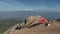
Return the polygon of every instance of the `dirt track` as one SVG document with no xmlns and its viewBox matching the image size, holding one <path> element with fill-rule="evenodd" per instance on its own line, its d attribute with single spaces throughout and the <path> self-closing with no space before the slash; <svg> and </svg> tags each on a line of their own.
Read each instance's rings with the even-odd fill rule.
<svg viewBox="0 0 60 34">
<path fill-rule="evenodd" d="M 47 27 L 42 24 L 41 25 L 37 25 L 34 27 L 21 29 L 22 30 L 15 30 L 8 33 L 11 34 L 60 34 L 60 23 L 54 21 L 53 25 L 51 27 Z"/>
</svg>

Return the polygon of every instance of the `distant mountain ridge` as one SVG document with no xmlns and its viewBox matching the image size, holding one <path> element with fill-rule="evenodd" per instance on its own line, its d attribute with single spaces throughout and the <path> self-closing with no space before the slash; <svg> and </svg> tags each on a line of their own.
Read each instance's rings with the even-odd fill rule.
<svg viewBox="0 0 60 34">
<path fill-rule="evenodd" d="M 45 11 L 6 11 L 4 12 L 0 12 L 0 19 L 4 19 L 8 18 L 6 19 L 11 18 L 26 18 L 27 16 L 34 15 L 39 15 L 44 16 L 51 19 L 56 19 L 60 18 L 60 12 L 55 11 L 57 12 L 54 12 L 50 11 L 52 12 L 47 11 L 43 12 Z"/>
</svg>

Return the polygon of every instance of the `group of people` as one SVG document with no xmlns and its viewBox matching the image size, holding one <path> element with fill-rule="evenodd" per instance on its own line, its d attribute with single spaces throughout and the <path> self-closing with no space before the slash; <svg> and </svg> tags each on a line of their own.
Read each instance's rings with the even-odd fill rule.
<svg viewBox="0 0 60 34">
<path fill-rule="evenodd" d="M 24 27 L 28 28 L 34 25 L 41 24 L 45 24 L 45 26 L 51 26 L 51 25 L 53 22 L 52 21 L 47 19 L 47 18 L 40 16 L 31 16 L 27 17 L 26 19 L 24 19 L 23 23 L 22 23 L 18 25 L 22 27 L 20 27 L 19 28 L 23 27 L 21 28 L 25 28 Z"/>
</svg>

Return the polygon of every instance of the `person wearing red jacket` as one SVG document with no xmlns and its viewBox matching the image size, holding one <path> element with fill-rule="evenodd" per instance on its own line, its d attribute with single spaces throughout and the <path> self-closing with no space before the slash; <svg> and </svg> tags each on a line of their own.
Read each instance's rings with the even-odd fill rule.
<svg viewBox="0 0 60 34">
<path fill-rule="evenodd" d="M 43 17 L 44 18 L 40 18 L 40 22 L 42 23 L 46 23 L 47 21 L 47 19 Z"/>
<path fill-rule="evenodd" d="M 32 26 L 36 24 L 42 24 L 47 22 L 47 19 L 43 17 L 39 18 L 39 16 L 36 20 L 32 20 L 34 21 L 26 27 L 28 27 Z"/>
</svg>

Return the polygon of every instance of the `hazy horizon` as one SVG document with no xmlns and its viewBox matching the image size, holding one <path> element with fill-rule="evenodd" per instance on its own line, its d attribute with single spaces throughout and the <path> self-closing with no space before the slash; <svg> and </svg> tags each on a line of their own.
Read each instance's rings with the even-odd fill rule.
<svg viewBox="0 0 60 34">
<path fill-rule="evenodd" d="M 53 11 L 49 12 L 37 11 L 6 11 L 4 12 L 0 12 L 0 20 L 3 19 L 3 20 L 6 19 L 19 19 L 19 18 L 23 19 L 27 17 L 27 16 L 31 16 L 34 15 L 32 16 L 38 15 L 43 16 L 49 19 L 60 19 L 60 12 L 51 12 Z"/>
<path fill-rule="evenodd" d="M 17 17 L 23 17 L 31 15 L 36 15 L 47 16 L 48 18 L 53 16 L 53 18 L 60 18 L 59 14 L 60 16 L 60 0 L 0 0 L 0 18 L 6 18 L 10 17 L 8 18 L 14 17 L 12 18 Z"/>
</svg>

